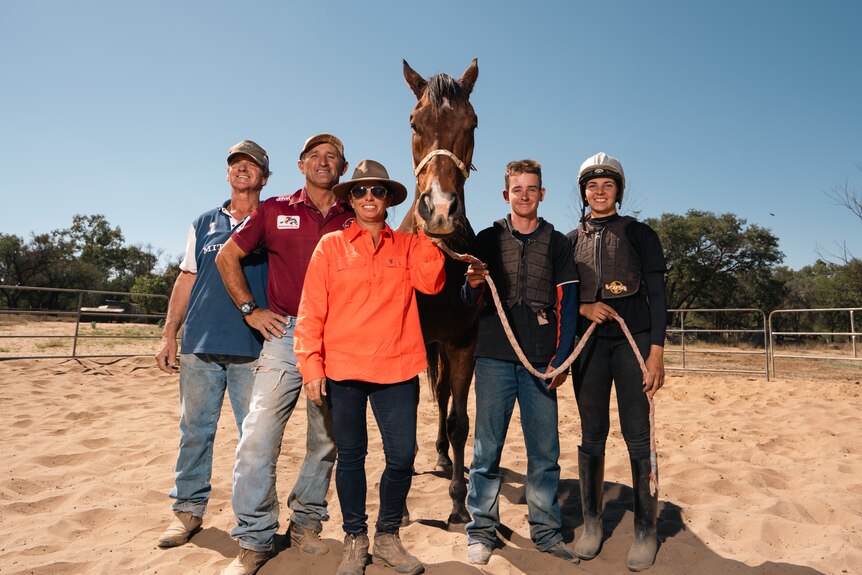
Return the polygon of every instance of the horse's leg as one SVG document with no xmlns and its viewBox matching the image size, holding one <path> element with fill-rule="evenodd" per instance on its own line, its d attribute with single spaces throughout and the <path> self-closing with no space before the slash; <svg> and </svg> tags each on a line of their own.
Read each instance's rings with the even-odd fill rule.
<svg viewBox="0 0 862 575">
<path fill-rule="evenodd" d="M 438 429 L 435 447 L 438 455 L 436 468 L 448 473 L 453 466 L 449 454 L 450 441 L 447 430 L 447 415 L 451 393 L 450 378 L 450 365 L 447 359 L 445 350 L 438 344 L 440 352 L 438 356 L 439 365 L 436 382 L 432 382 L 438 409 Z"/>
<path fill-rule="evenodd" d="M 453 400 L 447 423 L 447 432 L 452 446 L 453 460 L 451 481 L 449 491 L 454 506 L 448 520 L 450 524 L 461 524 L 470 521 L 470 516 L 466 507 L 466 501 L 467 489 L 464 470 L 465 447 L 469 431 L 469 419 L 467 411 L 469 390 L 472 380 L 475 365 L 474 350 L 475 345 L 462 348 L 449 345 L 446 350 L 449 357 L 450 367 L 449 371 L 451 390 Z"/>
</svg>

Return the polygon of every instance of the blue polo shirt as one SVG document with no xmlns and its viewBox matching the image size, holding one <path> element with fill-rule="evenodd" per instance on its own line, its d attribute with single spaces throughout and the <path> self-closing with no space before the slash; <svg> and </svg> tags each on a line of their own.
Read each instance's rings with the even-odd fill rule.
<svg viewBox="0 0 862 575">
<path fill-rule="evenodd" d="M 227 211 L 228 201 L 220 207 L 204 213 L 193 222 L 189 240 L 194 242 L 194 259 L 197 274 L 191 293 L 183 331 L 181 353 L 207 354 L 258 357 L 262 347 L 263 339 L 260 333 L 249 326 L 229 296 L 215 262 L 217 254 L 239 223 L 234 220 Z M 268 271 L 266 250 L 261 248 L 253 251 L 241 261 L 244 274 L 255 301 L 261 307 L 267 307 L 267 290 Z"/>
</svg>

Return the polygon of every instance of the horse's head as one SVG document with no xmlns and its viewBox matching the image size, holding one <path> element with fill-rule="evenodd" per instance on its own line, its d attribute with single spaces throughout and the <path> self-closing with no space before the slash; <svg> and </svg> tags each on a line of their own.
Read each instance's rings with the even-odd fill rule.
<svg viewBox="0 0 862 575">
<path fill-rule="evenodd" d="M 430 235 L 445 236 L 454 233 L 465 213 L 464 200 L 464 184 L 472 167 L 474 132 L 478 122 L 469 97 L 478 76 L 478 66 L 475 58 L 459 80 L 444 74 L 435 75 L 426 81 L 404 61 L 404 77 L 418 101 L 410 117 L 414 171 L 417 182 L 415 205 L 421 220 L 414 223 Z"/>
</svg>

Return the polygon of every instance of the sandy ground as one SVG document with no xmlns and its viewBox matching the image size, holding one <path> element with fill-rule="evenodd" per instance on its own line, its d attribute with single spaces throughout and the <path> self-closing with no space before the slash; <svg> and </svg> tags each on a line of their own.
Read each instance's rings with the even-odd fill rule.
<svg viewBox="0 0 862 575">
<path fill-rule="evenodd" d="M 237 434 L 228 406 L 224 408 L 216 440 L 212 496 L 203 531 L 184 547 L 162 551 L 154 543 L 170 518 L 168 492 L 171 487 L 178 440 L 177 377 L 160 373 L 149 358 L 0 360 L 0 573 L 48 575 L 75 574 L 215 574 L 231 561 L 238 548 L 228 535 L 235 522 L 230 505 L 231 473 Z M 860 452 L 862 364 L 834 362 L 805 362 L 804 367 L 781 370 L 788 375 L 768 382 L 761 376 L 671 372 L 656 404 L 660 467 L 660 550 L 652 574 L 862 574 L 862 456 Z M 625 556 L 632 536 L 630 470 L 617 425 L 607 448 L 605 544 L 598 558 L 575 567 L 537 552 L 529 539 L 524 488 L 526 461 L 517 411 L 504 455 L 505 481 L 501 495 L 502 535 L 505 544 L 482 570 L 467 564 L 463 527 L 445 525 L 450 509 L 445 476 L 433 468 L 436 412 L 423 383 L 416 476 L 409 499 L 413 522 L 401 531 L 405 545 L 425 563 L 429 574 L 626 573 Z M 565 537 L 570 542 L 581 525 L 577 472 L 578 416 L 570 384 L 560 394 L 562 452 L 559 498 L 564 511 Z M 334 573 L 341 555 L 341 516 L 334 488 L 330 492 L 331 519 L 322 533 L 332 552 L 315 559 L 279 540 L 282 550 L 259 573 Z M 305 411 L 300 405 L 289 424 L 279 465 L 278 491 L 283 502 L 294 481 L 304 454 Z M 377 509 L 376 483 L 383 465 L 379 439 L 374 435 L 369 460 L 369 514 L 373 522 Z M 395 573 L 371 564 L 368 575 Z"/>
</svg>

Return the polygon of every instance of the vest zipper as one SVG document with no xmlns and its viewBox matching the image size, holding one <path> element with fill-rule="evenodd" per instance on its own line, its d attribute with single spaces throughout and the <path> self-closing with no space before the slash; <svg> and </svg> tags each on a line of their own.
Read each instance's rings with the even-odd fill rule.
<svg viewBox="0 0 862 575">
<path fill-rule="evenodd" d="M 602 290 L 601 276 L 602 278 L 602 265 L 601 252 L 602 238 L 604 230 L 604 226 L 596 231 L 595 244 L 595 252 L 594 256 L 596 264 L 595 269 L 597 288 L 596 296 L 598 302 L 601 298 Z"/>
</svg>

